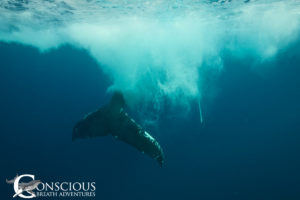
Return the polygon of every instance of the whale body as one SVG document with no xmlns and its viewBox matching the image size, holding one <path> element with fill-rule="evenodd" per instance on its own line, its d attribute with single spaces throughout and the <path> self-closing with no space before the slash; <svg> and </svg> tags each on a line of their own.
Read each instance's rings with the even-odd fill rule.
<svg viewBox="0 0 300 200">
<path fill-rule="evenodd" d="M 131 118 L 128 115 L 124 110 L 125 102 L 123 95 L 119 92 L 115 92 L 112 97 L 110 103 L 87 115 L 74 126 L 73 131 L 72 139 L 85 138 L 101 136 L 105 136 L 112 135 L 117 139 L 122 141 L 132 146 L 141 152 L 148 155 L 159 163 L 160 166 L 162 166 L 164 161 L 164 154 L 162 149 L 160 145 L 154 137 L 152 136 Z"/>
</svg>

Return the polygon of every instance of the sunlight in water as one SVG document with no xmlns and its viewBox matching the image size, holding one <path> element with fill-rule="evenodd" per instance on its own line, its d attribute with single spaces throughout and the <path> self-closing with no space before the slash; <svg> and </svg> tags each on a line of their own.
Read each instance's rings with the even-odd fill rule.
<svg viewBox="0 0 300 200">
<path fill-rule="evenodd" d="M 221 73 L 223 66 L 222 52 L 226 51 L 237 57 L 251 56 L 259 62 L 273 58 L 277 52 L 296 40 L 299 33 L 300 5 L 293 0 L 279 1 L 201 1 L 191 0 L 171 1 L 167 0 L 137 1 L 109 1 L 91 0 L 87 1 L 55 0 L 10 1 L 4 0 L 0 2 L 0 40 L 6 42 L 16 42 L 37 47 L 43 52 L 67 44 L 78 48 L 87 50 L 107 75 L 114 81 L 110 89 L 123 91 L 130 105 L 145 104 L 151 104 L 151 109 L 157 112 L 162 108 L 163 101 L 167 99 L 170 104 L 176 106 L 186 106 L 187 111 L 191 102 L 199 102 L 200 120 L 203 121 L 202 111 L 200 101 L 205 94 L 207 76 L 206 71 L 211 75 Z M 199 70 L 207 67 L 208 70 Z"/>
</svg>

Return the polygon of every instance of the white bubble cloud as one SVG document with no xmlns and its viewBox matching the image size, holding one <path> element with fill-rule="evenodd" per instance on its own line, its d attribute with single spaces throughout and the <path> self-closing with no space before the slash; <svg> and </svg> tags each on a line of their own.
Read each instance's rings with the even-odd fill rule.
<svg viewBox="0 0 300 200">
<path fill-rule="evenodd" d="M 16 42 L 37 47 L 42 51 L 57 48 L 63 44 L 68 44 L 88 51 L 107 75 L 114 81 L 110 89 L 122 90 L 126 95 L 131 105 L 141 102 L 150 103 L 159 110 L 163 101 L 166 97 L 174 105 L 178 104 L 188 106 L 191 102 L 204 96 L 205 80 L 209 78 L 204 71 L 209 71 L 218 74 L 222 69 L 222 51 L 229 51 L 233 56 L 242 57 L 252 56 L 259 61 L 273 58 L 279 50 L 283 49 L 296 40 L 299 34 L 300 4 L 295 1 L 251 1 L 247 3 L 236 1 L 222 1 L 212 2 L 187 0 L 179 1 L 157 0 L 152 1 L 140 0 L 133 3 L 129 1 L 69 1 L 50 0 L 38 1 L 3 0 L 0 4 L 0 41 L 9 42 Z M 199 70 L 206 67 L 208 70 Z"/>
</svg>

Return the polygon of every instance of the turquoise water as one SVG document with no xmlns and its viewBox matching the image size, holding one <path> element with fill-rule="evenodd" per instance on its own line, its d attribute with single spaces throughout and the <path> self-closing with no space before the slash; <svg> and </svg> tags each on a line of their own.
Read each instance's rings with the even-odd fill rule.
<svg viewBox="0 0 300 200">
<path fill-rule="evenodd" d="M 97 62 L 102 70 L 112 79 L 113 83 L 108 89 L 118 89 L 126 93 L 126 97 L 131 105 L 141 101 L 145 104 L 155 104 L 156 109 L 160 109 L 162 101 L 166 98 L 174 104 L 184 106 L 188 109 L 192 101 L 199 101 L 204 96 L 216 92 L 210 87 L 215 87 L 214 82 L 223 70 L 224 64 L 223 54 L 227 53 L 239 59 L 253 58 L 255 60 L 252 67 L 261 70 L 254 66 L 273 59 L 277 53 L 295 41 L 299 34 L 299 13 L 300 5 L 295 1 L 182 1 L 169 1 L 165 0 L 149 1 L 126 1 L 1 1 L 1 9 L 0 40 L 4 42 L 15 42 L 36 47 L 42 52 L 50 51 L 64 45 L 70 45 L 76 48 L 86 50 Z"/>
</svg>

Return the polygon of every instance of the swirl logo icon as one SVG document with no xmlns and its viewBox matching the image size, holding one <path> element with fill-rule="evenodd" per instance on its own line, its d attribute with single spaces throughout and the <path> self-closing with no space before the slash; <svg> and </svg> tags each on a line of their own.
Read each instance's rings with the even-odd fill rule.
<svg viewBox="0 0 300 200">
<path fill-rule="evenodd" d="M 13 184 L 15 193 L 13 196 L 14 199 L 17 195 L 18 196 L 22 198 L 26 198 L 27 199 L 36 197 L 35 192 L 34 194 L 33 190 L 36 189 L 41 182 L 40 180 L 35 180 L 35 176 L 30 174 L 25 174 L 18 176 L 18 174 L 17 173 L 16 177 L 10 180 L 5 179 L 8 184 Z M 26 183 L 22 182 L 20 182 L 20 179 L 24 177 L 28 177 L 32 179 L 32 181 Z"/>
</svg>

